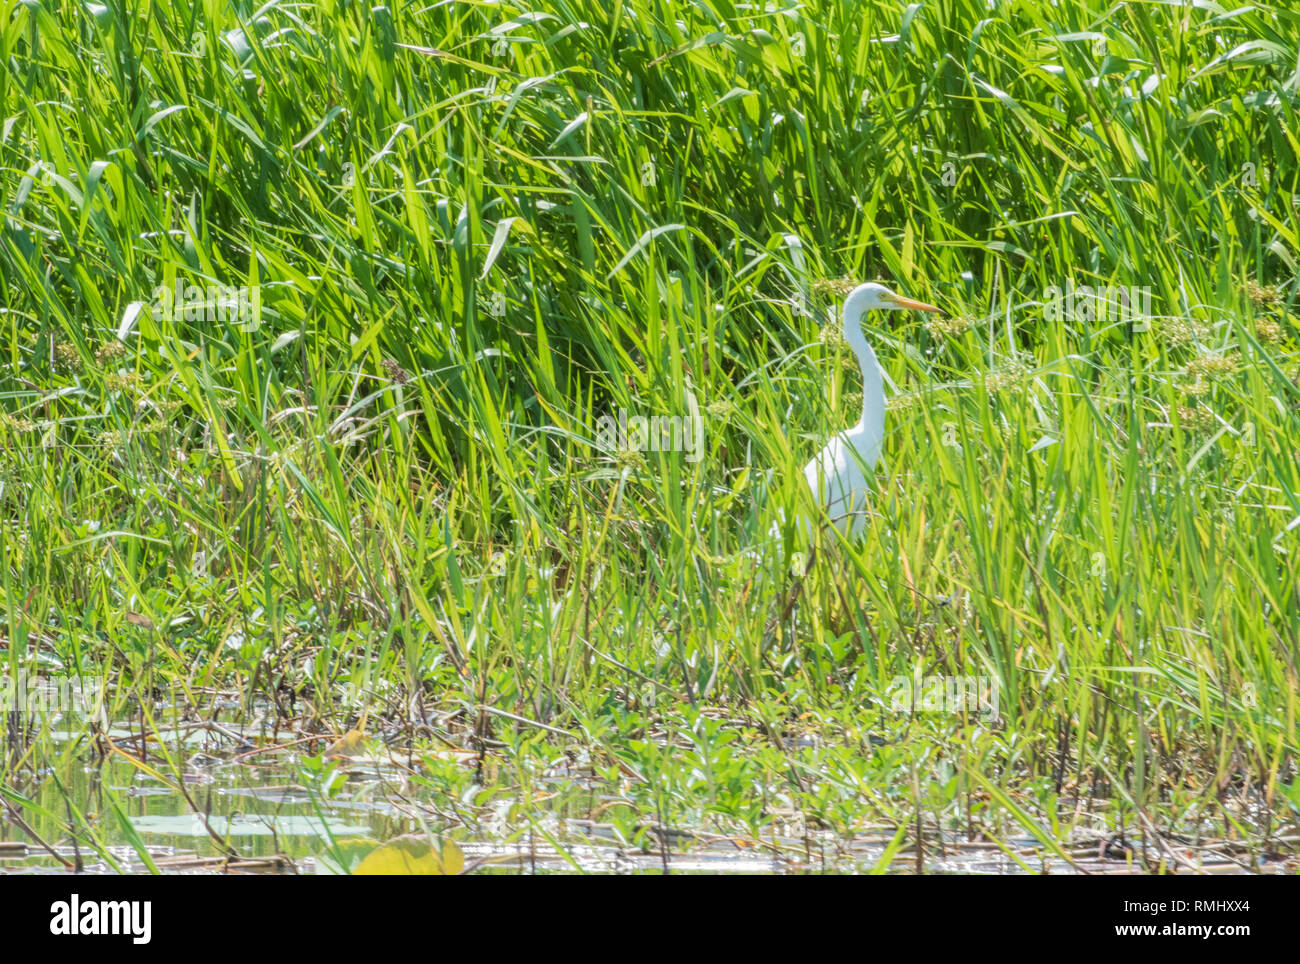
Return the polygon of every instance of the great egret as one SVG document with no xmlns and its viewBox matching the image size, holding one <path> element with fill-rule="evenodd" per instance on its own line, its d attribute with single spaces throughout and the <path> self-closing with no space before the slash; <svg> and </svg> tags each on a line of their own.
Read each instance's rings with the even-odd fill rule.
<svg viewBox="0 0 1300 964">
<path fill-rule="evenodd" d="M 897 295 L 881 284 L 867 283 L 855 288 L 845 301 L 842 313 L 844 336 L 860 362 L 863 386 L 862 418 L 851 428 L 835 436 L 804 468 L 804 475 L 818 505 L 824 508 L 832 524 L 849 539 L 860 535 L 865 527 L 869 486 L 866 474 L 878 461 L 883 435 L 885 404 L 881 373 L 877 359 L 861 328 L 862 319 L 869 310 L 911 310 L 937 312 L 937 307 Z"/>
</svg>

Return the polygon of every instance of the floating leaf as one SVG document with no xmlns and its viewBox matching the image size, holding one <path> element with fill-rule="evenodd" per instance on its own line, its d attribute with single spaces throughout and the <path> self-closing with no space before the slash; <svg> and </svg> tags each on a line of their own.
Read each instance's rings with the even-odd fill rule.
<svg viewBox="0 0 1300 964">
<path fill-rule="evenodd" d="M 409 835 L 396 838 L 365 857 L 352 873 L 359 875 L 451 875 L 460 874 L 465 866 L 463 854 L 453 841 L 443 841 L 441 851 L 435 850 L 425 838 Z"/>
<path fill-rule="evenodd" d="M 358 729 L 351 729 L 327 749 L 325 754 L 326 758 L 359 756 L 363 754 L 365 737 L 364 733 Z"/>
</svg>

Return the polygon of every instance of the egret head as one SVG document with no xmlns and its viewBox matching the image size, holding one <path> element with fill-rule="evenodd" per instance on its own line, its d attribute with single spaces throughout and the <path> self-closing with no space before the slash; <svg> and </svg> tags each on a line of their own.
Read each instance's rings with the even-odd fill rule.
<svg viewBox="0 0 1300 964">
<path fill-rule="evenodd" d="M 932 305 L 900 296 L 879 283 L 867 283 L 858 286 L 851 292 L 845 302 L 843 312 L 843 322 L 847 331 L 860 324 L 863 315 L 868 311 L 877 310 L 902 310 L 906 309 L 931 312 L 937 312 L 942 310 Z"/>
</svg>

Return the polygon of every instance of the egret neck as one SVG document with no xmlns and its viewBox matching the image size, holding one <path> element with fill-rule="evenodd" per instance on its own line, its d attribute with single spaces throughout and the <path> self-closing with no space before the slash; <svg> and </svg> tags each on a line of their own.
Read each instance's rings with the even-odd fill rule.
<svg viewBox="0 0 1300 964">
<path fill-rule="evenodd" d="M 862 415 L 856 426 L 849 430 L 849 435 L 854 439 L 856 449 L 867 465 L 874 465 L 878 458 L 883 438 L 883 414 L 886 408 L 881 370 L 875 354 L 862 332 L 860 324 L 854 323 L 845 326 L 845 339 L 858 359 L 862 380 Z"/>
</svg>

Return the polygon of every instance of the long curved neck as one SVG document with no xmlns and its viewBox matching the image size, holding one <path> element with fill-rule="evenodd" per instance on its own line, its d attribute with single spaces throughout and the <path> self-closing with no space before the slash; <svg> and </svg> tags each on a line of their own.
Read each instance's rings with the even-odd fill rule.
<svg viewBox="0 0 1300 964">
<path fill-rule="evenodd" d="M 881 372 L 876 356 L 861 330 L 861 317 L 854 319 L 845 319 L 844 328 L 845 338 L 857 357 L 861 371 L 863 386 L 863 399 L 862 418 L 858 426 L 867 438 L 871 452 L 864 451 L 863 456 L 869 456 L 874 462 L 874 456 L 883 437 L 883 426 L 885 402 Z"/>
</svg>

